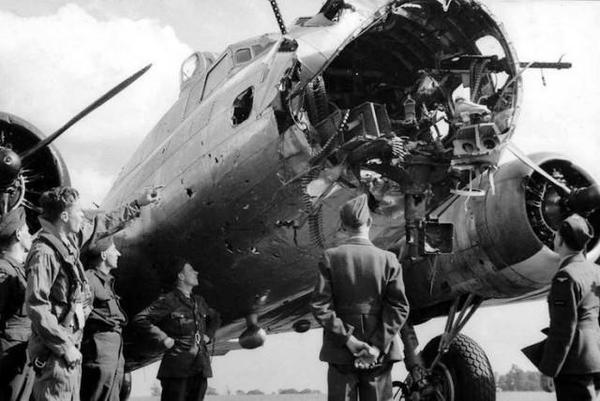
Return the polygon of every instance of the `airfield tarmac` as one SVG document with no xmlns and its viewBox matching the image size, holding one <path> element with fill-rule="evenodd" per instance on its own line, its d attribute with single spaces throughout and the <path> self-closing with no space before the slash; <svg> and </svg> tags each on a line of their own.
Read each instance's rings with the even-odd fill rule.
<svg viewBox="0 0 600 401">
<path fill-rule="evenodd" d="M 273 401 L 326 401 L 326 394 L 311 394 L 307 395 L 236 395 L 206 396 L 205 401 L 258 401 L 262 400 Z M 497 392 L 497 401 L 548 401 L 555 400 L 555 394 L 542 392 Z M 131 397 L 130 401 L 159 401 L 160 397 Z"/>
</svg>

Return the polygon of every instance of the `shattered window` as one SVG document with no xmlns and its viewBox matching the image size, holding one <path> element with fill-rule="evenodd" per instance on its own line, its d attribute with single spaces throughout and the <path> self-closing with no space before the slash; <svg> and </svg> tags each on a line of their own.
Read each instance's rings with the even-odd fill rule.
<svg viewBox="0 0 600 401">
<path fill-rule="evenodd" d="M 504 57 L 505 53 L 503 48 L 499 41 L 494 37 L 490 35 L 486 35 L 476 40 L 476 45 L 482 55 L 496 55 L 500 58 Z"/>
<path fill-rule="evenodd" d="M 486 35 L 476 40 L 476 45 L 482 55 L 496 55 L 500 59 L 505 58 L 505 53 L 504 49 L 498 39 L 490 35 Z M 500 72 L 493 74 L 493 80 L 496 87 L 502 87 L 508 80 L 509 76 L 504 72 Z"/>
<path fill-rule="evenodd" d="M 236 98 L 233 103 L 233 110 L 232 123 L 234 126 L 238 125 L 244 121 L 247 120 L 250 115 L 252 109 L 253 101 L 253 87 L 250 87 L 239 95 Z"/>
</svg>

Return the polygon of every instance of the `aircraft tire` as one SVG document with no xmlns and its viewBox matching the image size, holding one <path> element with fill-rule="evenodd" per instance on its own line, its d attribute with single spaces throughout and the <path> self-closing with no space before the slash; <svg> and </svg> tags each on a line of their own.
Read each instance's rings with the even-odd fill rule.
<svg viewBox="0 0 600 401">
<path fill-rule="evenodd" d="M 459 334 L 452 343 L 447 353 L 443 355 L 439 363 L 433 370 L 433 376 L 430 383 L 439 390 L 444 396 L 445 401 L 459 401 L 463 400 L 476 401 L 496 401 L 496 387 L 493 372 L 489 361 L 483 349 L 472 339 L 467 336 Z M 435 357 L 441 335 L 431 340 L 422 351 L 423 359 L 427 365 L 431 363 Z"/>
</svg>

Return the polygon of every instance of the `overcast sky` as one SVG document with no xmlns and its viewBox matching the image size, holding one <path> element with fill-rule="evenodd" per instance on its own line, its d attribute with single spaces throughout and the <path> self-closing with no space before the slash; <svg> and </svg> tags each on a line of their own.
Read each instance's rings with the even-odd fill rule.
<svg viewBox="0 0 600 401">
<path fill-rule="evenodd" d="M 129 88 L 74 127 L 56 143 L 69 168 L 74 186 L 80 188 L 85 202 L 100 201 L 118 172 L 144 136 L 177 97 L 179 65 L 192 49 L 219 51 L 231 42 L 277 29 L 267 0 L 103 0 L 77 1 L 55 0 L 0 0 L 0 109 L 23 117 L 46 133 L 50 133 L 108 89 L 147 63 L 153 63 L 152 69 Z M 555 61 L 561 56 L 575 65 L 571 70 L 545 72 L 546 87 L 538 70 L 524 73 L 524 100 L 515 142 L 527 152 L 554 151 L 567 154 L 600 178 L 600 166 L 597 155 L 600 150 L 598 99 L 600 95 L 600 51 L 597 45 L 600 4 L 592 1 L 490 1 L 486 3 L 504 24 L 522 61 Z M 293 333 L 269 338 L 266 346 L 261 350 L 235 352 L 214 359 L 215 375 L 210 384 L 221 391 L 260 388 L 269 392 L 288 387 L 325 389 L 325 366 L 317 361 L 321 332 L 313 331 L 303 335 Z M 495 371 L 506 372 L 514 362 L 527 369 L 534 369 L 519 353 L 520 348 L 540 338 L 539 330 L 547 324 L 547 314 L 543 300 L 531 303 L 482 309 L 467 326 L 465 332 L 477 340 L 487 351 Z M 321 4 L 321 0 L 279 0 L 285 20 L 290 22 L 298 16 L 314 14 Z M 151 369 L 135 373 L 135 394 L 148 393 L 155 373 Z M 422 344 L 441 331 L 444 322 L 437 320 L 418 328 Z"/>
</svg>

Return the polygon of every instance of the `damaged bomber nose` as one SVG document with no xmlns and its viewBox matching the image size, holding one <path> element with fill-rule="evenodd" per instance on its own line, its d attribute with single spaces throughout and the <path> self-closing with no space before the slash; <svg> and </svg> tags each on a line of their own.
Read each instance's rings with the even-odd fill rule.
<svg viewBox="0 0 600 401">
<path fill-rule="evenodd" d="M 480 188 L 474 178 L 486 173 L 494 192 L 494 177 L 502 150 L 513 134 L 521 95 L 521 75 L 525 68 L 567 68 L 569 63 L 520 63 L 501 26 L 481 4 L 470 0 L 457 0 L 443 5 L 437 0 L 385 2 L 375 0 L 363 2 L 345 1 L 357 7 L 337 9 L 335 18 L 318 26 L 319 30 L 289 29 L 299 44 L 294 78 L 282 103 L 291 115 L 282 135 L 280 177 L 283 183 L 301 182 L 305 207 L 303 211 L 309 223 L 311 237 L 317 246 L 323 247 L 321 207 L 341 187 L 369 193 L 371 211 L 387 218 L 399 218 L 404 215 L 407 237 L 425 238 L 425 226 L 443 236 L 443 246 L 430 246 L 433 253 L 450 249 L 452 230 L 426 215 L 429 208 L 454 194 L 470 197 L 484 196 L 487 188 Z M 412 247 L 411 254 L 427 253 L 427 242 L 419 240 L 422 245 Z M 301 19 L 295 24 L 301 28 L 314 27 L 315 19 Z M 371 19 L 364 17 L 367 3 L 372 5 Z"/>
<path fill-rule="evenodd" d="M 290 100 L 292 113 L 310 148 L 310 160 L 294 170 L 296 174 L 309 170 L 307 186 L 312 202 L 332 191 L 329 185 L 334 181 L 350 187 L 368 186 L 373 178 L 386 181 L 391 192 L 422 193 L 431 190 L 439 196 L 447 196 L 450 189 L 462 187 L 474 176 L 498 164 L 500 144 L 509 139 L 513 131 L 521 86 L 519 68 L 515 54 L 501 28 L 483 6 L 471 1 L 455 1 L 446 9 L 437 0 L 398 2 L 349 43 L 343 41 L 334 58 L 325 63 L 319 74 L 307 84 L 298 99 Z M 345 24 L 344 17 L 356 11 L 339 7 L 342 2 L 327 2 L 326 7 L 337 9 L 333 23 Z M 333 165 L 343 171 L 336 180 L 323 180 L 321 172 Z M 298 58 L 314 69 L 314 59 Z"/>
<path fill-rule="evenodd" d="M 283 162 L 280 177 L 284 183 L 301 182 L 311 239 L 319 248 L 325 244 L 321 208 L 324 201 L 342 187 L 368 192 L 372 212 L 396 219 L 404 214 L 408 231 L 422 229 L 426 210 L 433 199 L 437 203 L 454 192 L 476 196 L 482 192 L 469 186 L 473 178 L 487 171 L 491 174 L 495 171 L 503 143 L 509 140 L 513 132 L 521 87 L 519 64 L 502 28 L 482 6 L 474 1 L 456 0 L 447 8 L 435 0 L 391 2 L 373 1 L 372 18 L 358 21 L 365 13 L 364 4 L 356 2 L 356 8 L 338 8 L 334 19 L 314 30 L 300 30 L 296 38 L 299 44 L 297 68 L 290 70 L 287 97 L 282 91 L 282 103 L 291 115 L 282 136 L 281 154 Z M 316 23 L 313 19 L 300 19 L 295 25 L 304 28 Z M 310 48 L 320 48 L 320 52 L 311 52 Z M 416 231 L 408 236 L 424 235 Z M 290 36 L 297 32 L 291 27 Z"/>
</svg>

